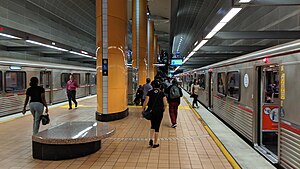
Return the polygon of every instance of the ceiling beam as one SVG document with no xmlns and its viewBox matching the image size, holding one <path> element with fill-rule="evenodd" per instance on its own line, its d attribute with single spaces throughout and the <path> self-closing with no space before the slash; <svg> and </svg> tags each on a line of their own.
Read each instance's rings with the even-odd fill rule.
<svg viewBox="0 0 300 169">
<path fill-rule="evenodd" d="M 235 51 L 257 51 L 268 47 L 262 46 L 204 46 L 199 50 L 203 51 L 216 52 L 222 52 L 226 51 L 230 52 Z"/>
<path fill-rule="evenodd" d="M 239 39 L 237 40 L 244 39 L 300 39 L 300 31 L 242 31 L 238 32 L 218 32 L 214 37 L 218 39 L 234 40 Z"/>
<path fill-rule="evenodd" d="M 56 51 L 60 52 L 57 50 L 45 47 L 35 46 L 15 46 L 13 47 L 7 47 L 7 51 L 17 51 L 21 52 L 25 51 L 23 52 L 28 51 L 36 51 L 45 52 L 49 51 L 54 52 L 52 51 Z"/>
<path fill-rule="evenodd" d="M 191 59 L 195 58 L 208 57 L 215 57 L 213 58 L 222 57 L 220 58 L 225 57 L 235 57 L 240 56 L 240 54 L 236 54 L 220 53 L 200 53 L 198 52 L 194 54 L 191 58 Z"/>
</svg>

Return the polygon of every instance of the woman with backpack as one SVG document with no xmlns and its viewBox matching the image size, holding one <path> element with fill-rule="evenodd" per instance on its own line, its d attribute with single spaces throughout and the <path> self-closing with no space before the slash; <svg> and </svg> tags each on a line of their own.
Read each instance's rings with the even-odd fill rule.
<svg viewBox="0 0 300 169">
<path fill-rule="evenodd" d="M 143 105 L 143 110 L 145 111 L 146 106 L 148 105 L 148 110 L 149 108 L 152 110 L 151 113 L 151 120 L 150 139 L 149 144 L 152 148 L 156 148 L 159 147 L 158 140 L 159 130 L 161 122 L 163 118 L 163 114 L 167 106 L 167 100 L 164 93 L 160 90 L 161 85 L 160 84 L 156 79 L 152 84 L 153 85 L 153 89 L 148 92 Z M 153 138 L 154 136 L 154 140 L 153 142 Z"/>
<path fill-rule="evenodd" d="M 193 108 L 197 108 L 195 107 L 199 108 L 197 101 L 198 95 L 198 91 L 199 93 L 200 87 L 198 82 L 199 81 L 195 79 L 194 82 L 191 87 L 191 94 L 193 95 L 191 95 L 193 98 L 194 99 L 192 105 Z M 194 106 L 196 103 L 196 107 Z"/>
<path fill-rule="evenodd" d="M 178 87 L 178 84 L 176 79 L 173 79 L 172 84 L 172 85 L 168 87 L 167 92 L 166 90 L 169 106 L 169 113 L 172 125 L 171 126 L 172 128 L 176 128 L 177 126 L 177 122 L 178 108 L 180 104 L 180 99 L 183 95 L 181 88 Z"/>
</svg>

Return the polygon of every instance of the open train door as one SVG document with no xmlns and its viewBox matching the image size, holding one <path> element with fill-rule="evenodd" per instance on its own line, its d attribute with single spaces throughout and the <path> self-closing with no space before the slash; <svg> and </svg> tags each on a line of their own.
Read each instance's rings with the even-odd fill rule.
<svg viewBox="0 0 300 169">
<path fill-rule="evenodd" d="M 52 104 L 53 102 L 52 97 L 53 99 L 52 93 L 53 95 L 52 89 L 53 91 L 52 75 L 52 72 L 50 71 L 41 71 L 40 74 L 40 84 L 43 88 L 44 86 L 45 92 L 45 96 L 47 104 Z"/>
<path fill-rule="evenodd" d="M 212 95 L 213 93 L 212 89 L 213 91 L 213 75 L 212 71 L 209 71 L 208 74 L 209 75 L 208 88 L 209 102 L 209 106 L 208 107 L 211 111 L 213 107 L 213 99 L 212 101 L 213 97 Z"/>
<path fill-rule="evenodd" d="M 255 147 L 266 157 L 273 163 L 278 163 L 278 137 L 279 129 L 278 131 L 279 121 L 280 102 L 279 95 L 280 90 L 279 85 L 279 65 L 273 64 L 275 65 L 270 65 L 259 67 L 257 67 L 258 85 L 257 90 L 258 94 L 257 101 L 258 106 L 257 111 L 257 144 Z"/>
</svg>

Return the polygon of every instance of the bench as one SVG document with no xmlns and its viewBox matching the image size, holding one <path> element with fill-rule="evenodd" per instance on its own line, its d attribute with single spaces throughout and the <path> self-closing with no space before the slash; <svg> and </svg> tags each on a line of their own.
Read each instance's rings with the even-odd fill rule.
<svg viewBox="0 0 300 169">
<path fill-rule="evenodd" d="M 70 159 L 84 156 L 97 152 L 101 147 L 101 140 L 108 137 L 112 136 L 115 132 L 115 128 L 111 126 L 107 123 L 98 122 L 94 121 L 73 121 L 71 122 L 67 122 L 62 124 L 45 130 L 40 132 L 36 135 L 32 135 L 32 150 L 33 158 L 37 159 L 46 160 L 59 160 Z"/>
</svg>

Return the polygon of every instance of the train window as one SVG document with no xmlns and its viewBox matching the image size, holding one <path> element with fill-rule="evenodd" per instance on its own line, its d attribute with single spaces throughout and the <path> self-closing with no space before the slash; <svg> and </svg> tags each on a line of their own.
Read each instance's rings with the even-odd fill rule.
<svg viewBox="0 0 300 169">
<path fill-rule="evenodd" d="M 219 94 L 225 95 L 225 73 L 224 72 L 222 73 L 218 73 L 217 78 L 217 82 L 218 80 L 217 85 L 217 90 Z"/>
<path fill-rule="evenodd" d="M 62 88 L 66 87 L 67 82 L 69 79 L 70 73 L 62 73 L 61 76 L 61 87 L 64 87 Z"/>
<path fill-rule="evenodd" d="M 3 89 L 2 82 L 3 81 L 2 78 L 2 72 L 0 70 L 0 93 Z"/>
<path fill-rule="evenodd" d="M 205 74 L 200 74 L 199 77 L 199 84 L 200 88 L 205 89 Z"/>
<path fill-rule="evenodd" d="M 7 71 L 6 73 L 5 71 L 5 91 L 8 92 L 21 91 L 26 89 L 26 73 L 24 72 L 11 71 Z"/>
<path fill-rule="evenodd" d="M 227 75 L 227 94 L 228 96 L 238 100 L 240 99 L 240 73 L 236 71 L 232 72 L 228 72 Z"/>
<path fill-rule="evenodd" d="M 80 74 L 79 73 L 75 73 L 73 74 L 74 78 L 74 79 L 77 83 L 77 85 L 80 85 Z"/>
<path fill-rule="evenodd" d="M 40 72 L 40 86 L 42 86 L 48 89 L 50 88 L 50 82 L 51 76 L 51 72 L 47 71 L 49 72 L 45 71 L 41 71 L 43 72 Z"/>
</svg>

